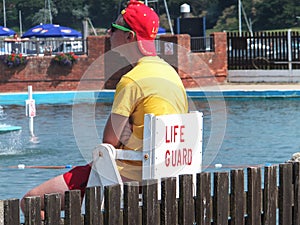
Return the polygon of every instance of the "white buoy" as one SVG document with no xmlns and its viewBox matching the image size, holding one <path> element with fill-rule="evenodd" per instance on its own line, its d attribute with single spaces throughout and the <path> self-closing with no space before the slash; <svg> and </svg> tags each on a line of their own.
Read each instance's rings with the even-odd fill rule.
<svg viewBox="0 0 300 225">
<path fill-rule="evenodd" d="M 33 119 L 36 115 L 36 112 L 35 101 L 32 97 L 32 86 L 28 86 L 28 100 L 26 100 L 26 116 L 28 116 L 30 118 L 29 123 L 29 129 L 31 136 L 32 140 L 33 139 L 35 138 L 34 131 L 34 123 Z"/>
<path fill-rule="evenodd" d="M 224 166 L 220 163 L 216 164 L 215 163 L 215 168 L 217 168 L 218 169 L 223 167 Z"/>
<path fill-rule="evenodd" d="M 18 166 L 18 169 L 25 169 L 25 164 L 18 164 L 17 168 Z"/>
</svg>

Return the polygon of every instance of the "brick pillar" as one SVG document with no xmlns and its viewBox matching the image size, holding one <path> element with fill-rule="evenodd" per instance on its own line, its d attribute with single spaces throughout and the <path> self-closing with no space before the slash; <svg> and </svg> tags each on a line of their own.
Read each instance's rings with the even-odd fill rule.
<svg viewBox="0 0 300 225">
<path fill-rule="evenodd" d="M 222 82 L 226 81 L 228 73 L 228 66 L 227 47 L 227 37 L 226 32 L 216 32 L 211 35 L 214 37 L 215 53 L 217 57 L 215 57 L 214 63 L 213 67 L 215 71 L 215 75 L 216 79 L 220 82 Z"/>
<path fill-rule="evenodd" d="M 106 49 L 106 42 L 107 36 L 89 36 L 88 38 L 87 36 L 88 50 L 88 55 L 90 59 L 92 61 L 96 59 L 101 55 L 105 53 Z"/>
</svg>

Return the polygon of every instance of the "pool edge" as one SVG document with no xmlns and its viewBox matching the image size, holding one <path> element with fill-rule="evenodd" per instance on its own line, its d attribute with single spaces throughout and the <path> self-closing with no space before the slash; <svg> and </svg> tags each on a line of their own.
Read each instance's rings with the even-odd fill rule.
<svg viewBox="0 0 300 225">
<path fill-rule="evenodd" d="M 237 89 L 222 89 L 219 87 L 215 89 L 210 88 L 204 89 L 186 89 L 187 94 L 189 98 L 197 98 L 201 99 L 210 98 L 276 98 L 291 98 L 300 97 L 300 89 L 283 89 L 279 90 L 271 89 L 251 89 L 247 90 Z M 104 89 L 102 90 L 80 91 L 65 91 L 43 92 L 33 92 L 33 98 L 36 102 L 36 104 L 70 104 L 79 103 L 108 102 L 112 102 L 114 96 L 115 90 L 110 90 Z M 17 93 L 0 93 L 0 105 L 25 105 L 25 100 L 28 99 L 28 92 L 19 92 Z"/>
</svg>

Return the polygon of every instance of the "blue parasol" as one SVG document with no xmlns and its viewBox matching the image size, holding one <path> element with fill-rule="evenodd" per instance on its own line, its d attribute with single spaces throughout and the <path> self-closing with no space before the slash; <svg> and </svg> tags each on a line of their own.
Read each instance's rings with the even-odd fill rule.
<svg viewBox="0 0 300 225">
<path fill-rule="evenodd" d="M 58 25 L 54 24 L 41 24 L 31 28 L 22 35 L 22 38 L 27 37 L 38 37 L 42 38 L 53 37 L 82 37 L 82 34 L 79 32 L 71 28 Z"/>
<path fill-rule="evenodd" d="M 15 34 L 16 32 L 6 27 L 0 26 L 0 36 L 10 36 Z"/>
<path fill-rule="evenodd" d="M 158 28 L 158 33 L 156 34 L 161 35 L 166 34 L 166 29 L 165 29 L 161 27 Z"/>
</svg>

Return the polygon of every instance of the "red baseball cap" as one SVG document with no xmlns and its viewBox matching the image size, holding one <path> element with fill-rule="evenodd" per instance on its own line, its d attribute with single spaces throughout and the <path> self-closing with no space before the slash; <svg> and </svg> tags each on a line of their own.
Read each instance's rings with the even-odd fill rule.
<svg viewBox="0 0 300 225">
<path fill-rule="evenodd" d="M 139 49 L 143 55 L 150 56 L 155 56 L 156 54 L 155 41 L 154 43 L 159 26 L 159 18 L 153 9 L 147 6 L 141 1 L 131 0 L 126 7 L 121 13 L 125 21 L 129 26 L 135 33 L 137 38 L 138 44 Z"/>
</svg>

